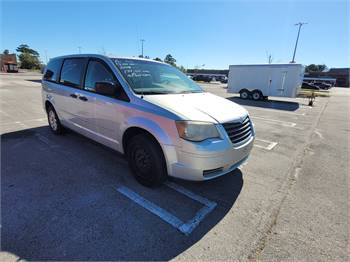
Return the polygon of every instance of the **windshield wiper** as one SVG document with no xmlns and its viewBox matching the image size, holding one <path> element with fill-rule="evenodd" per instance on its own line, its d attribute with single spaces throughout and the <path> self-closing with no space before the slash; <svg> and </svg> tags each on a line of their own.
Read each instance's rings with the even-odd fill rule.
<svg viewBox="0 0 350 262">
<path fill-rule="evenodd" d="M 144 91 L 142 92 L 137 92 L 137 94 L 144 95 L 149 95 L 164 94 L 170 94 L 167 92 L 153 91 Z"/>
<path fill-rule="evenodd" d="M 204 91 L 195 91 L 191 90 L 193 91 L 187 90 L 186 91 L 182 91 L 177 93 L 178 94 L 194 93 L 201 93 Z"/>
</svg>

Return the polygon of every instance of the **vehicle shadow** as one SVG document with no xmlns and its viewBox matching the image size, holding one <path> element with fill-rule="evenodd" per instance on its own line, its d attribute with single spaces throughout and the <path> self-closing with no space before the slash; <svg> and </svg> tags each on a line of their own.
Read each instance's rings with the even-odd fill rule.
<svg viewBox="0 0 350 262">
<path fill-rule="evenodd" d="M 62 136 L 55 136 L 44 126 L 1 135 L 1 165 L 2 249 L 26 260 L 123 260 L 127 261 L 144 260 L 170 260 L 183 252 L 196 243 L 224 218 L 231 209 L 243 187 L 242 173 L 238 169 L 223 177 L 202 183 L 172 180 L 195 193 L 216 202 L 217 206 L 188 237 L 173 227 L 118 192 L 116 188 L 121 185 L 137 185 L 133 190 L 139 194 L 166 203 L 162 208 L 185 204 L 179 194 L 168 192 L 165 187 L 153 189 L 144 188 L 136 183 L 130 173 L 125 159 L 114 151 L 72 132 L 68 132 Z M 190 209 L 191 215 L 196 213 L 197 209 Z"/>
<path fill-rule="evenodd" d="M 299 108 L 299 104 L 298 102 L 286 101 L 270 100 L 272 99 L 260 101 L 249 100 L 245 100 L 238 97 L 229 97 L 226 99 L 228 99 L 238 104 L 245 106 L 252 106 L 256 107 L 269 108 L 277 110 L 294 111 L 298 110 Z"/>
<path fill-rule="evenodd" d="M 26 79 L 26 81 L 30 81 L 36 83 L 40 83 L 43 81 L 40 79 Z"/>
</svg>

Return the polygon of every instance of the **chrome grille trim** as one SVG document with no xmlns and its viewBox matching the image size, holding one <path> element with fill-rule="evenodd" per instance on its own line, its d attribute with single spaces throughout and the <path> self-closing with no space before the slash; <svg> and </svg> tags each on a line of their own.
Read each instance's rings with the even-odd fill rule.
<svg viewBox="0 0 350 262">
<path fill-rule="evenodd" d="M 237 144 L 242 142 L 248 139 L 252 136 L 252 125 L 250 120 L 248 116 L 241 122 L 232 122 L 224 123 L 222 124 L 228 136 L 233 144 Z"/>
</svg>

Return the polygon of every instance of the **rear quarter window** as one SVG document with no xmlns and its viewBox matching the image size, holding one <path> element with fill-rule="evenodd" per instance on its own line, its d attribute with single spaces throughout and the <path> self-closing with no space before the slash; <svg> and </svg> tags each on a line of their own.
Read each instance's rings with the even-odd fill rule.
<svg viewBox="0 0 350 262">
<path fill-rule="evenodd" d="M 44 80 L 48 81 L 57 82 L 62 63 L 62 60 L 58 59 L 54 59 L 56 60 L 51 60 L 46 67 L 45 72 L 43 78 Z"/>
</svg>

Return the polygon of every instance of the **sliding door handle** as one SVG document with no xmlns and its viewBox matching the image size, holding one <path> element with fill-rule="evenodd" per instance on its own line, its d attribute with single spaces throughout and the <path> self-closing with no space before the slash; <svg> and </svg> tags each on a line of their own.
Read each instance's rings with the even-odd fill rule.
<svg viewBox="0 0 350 262">
<path fill-rule="evenodd" d="M 79 99 L 83 101 L 88 101 L 88 99 L 84 96 L 79 96 Z"/>
</svg>

